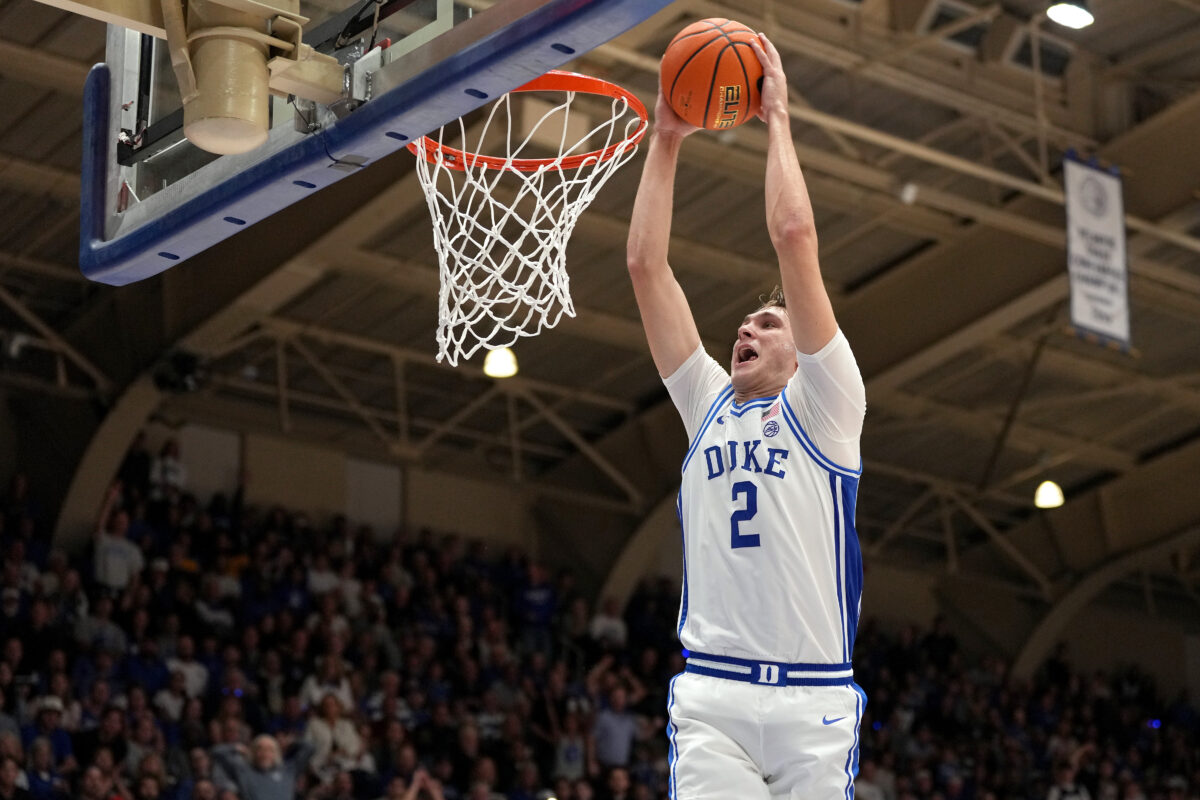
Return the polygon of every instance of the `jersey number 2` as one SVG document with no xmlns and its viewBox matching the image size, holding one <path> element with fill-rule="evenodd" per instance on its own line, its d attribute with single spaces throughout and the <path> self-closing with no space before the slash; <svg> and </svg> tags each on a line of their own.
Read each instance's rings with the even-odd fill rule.
<svg viewBox="0 0 1200 800">
<path fill-rule="evenodd" d="M 731 547 L 735 549 L 740 548 L 760 546 L 760 535 L 743 533 L 739 529 L 741 523 L 751 520 L 757 514 L 757 485 L 749 481 L 740 481 L 733 484 L 732 489 L 732 500 L 736 503 L 740 495 L 744 495 L 746 499 L 745 508 L 733 512 L 731 516 Z"/>
</svg>

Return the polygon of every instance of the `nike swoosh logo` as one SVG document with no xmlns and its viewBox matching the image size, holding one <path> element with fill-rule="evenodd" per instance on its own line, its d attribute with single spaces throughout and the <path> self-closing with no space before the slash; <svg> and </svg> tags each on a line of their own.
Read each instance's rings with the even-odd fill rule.
<svg viewBox="0 0 1200 800">
<path fill-rule="evenodd" d="M 725 420 L 723 415 L 717 417 L 716 421 L 718 425 L 723 425 Z"/>
<path fill-rule="evenodd" d="M 829 719 L 823 716 L 822 723 L 825 725 L 830 725 L 845 719 L 845 716 L 833 719 Z"/>
</svg>

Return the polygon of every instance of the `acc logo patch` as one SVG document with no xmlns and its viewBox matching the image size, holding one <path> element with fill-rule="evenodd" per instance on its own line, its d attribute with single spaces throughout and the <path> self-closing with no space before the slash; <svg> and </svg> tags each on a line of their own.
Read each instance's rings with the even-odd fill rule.
<svg viewBox="0 0 1200 800">
<path fill-rule="evenodd" d="M 775 420 L 769 420 L 763 427 L 763 434 L 767 437 L 774 437 L 779 433 L 780 429 L 779 423 Z"/>
</svg>

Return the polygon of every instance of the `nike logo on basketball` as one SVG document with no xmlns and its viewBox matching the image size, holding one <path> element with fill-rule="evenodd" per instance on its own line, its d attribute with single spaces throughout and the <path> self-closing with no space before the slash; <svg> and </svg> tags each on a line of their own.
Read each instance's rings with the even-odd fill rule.
<svg viewBox="0 0 1200 800">
<path fill-rule="evenodd" d="M 845 719 L 845 716 L 832 719 L 823 716 L 822 723 L 825 725 L 830 725 Z"/>
</svg>

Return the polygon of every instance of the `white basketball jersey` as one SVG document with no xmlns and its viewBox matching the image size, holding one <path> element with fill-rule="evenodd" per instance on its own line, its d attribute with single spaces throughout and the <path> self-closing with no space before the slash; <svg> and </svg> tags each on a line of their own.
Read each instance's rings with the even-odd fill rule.
<svg viewBox="0 0 1200 800">
<path fill-rule="evenodd" d="M 824 430 L 819 392 L 805 386 L 805 370 L 798 370 L 780 395 L 736 404 L 727 372 L 701 349 L 665 381 L 689 432 L 689 448 L 685 456 L 677 509 L 683 531 L 684 565 L 678 631 L 684 649 L 711 654 L 791 663 L 840 664 L 850 662 L 859 615 L 862 580 L 861 554 L 853 522 L 859 474 L 857 432 L 861 430 L 861 409 L 854 439 L 842 451 L 853 450 L 855 467 L 836 464 L 817 448 L 808 426 Z M 842 394 L 861 398 L 861 378 L 841 331 L 821 353 L 844 347 L 837 357 L 846 358 L 859 385 Z"/>
</svg>

